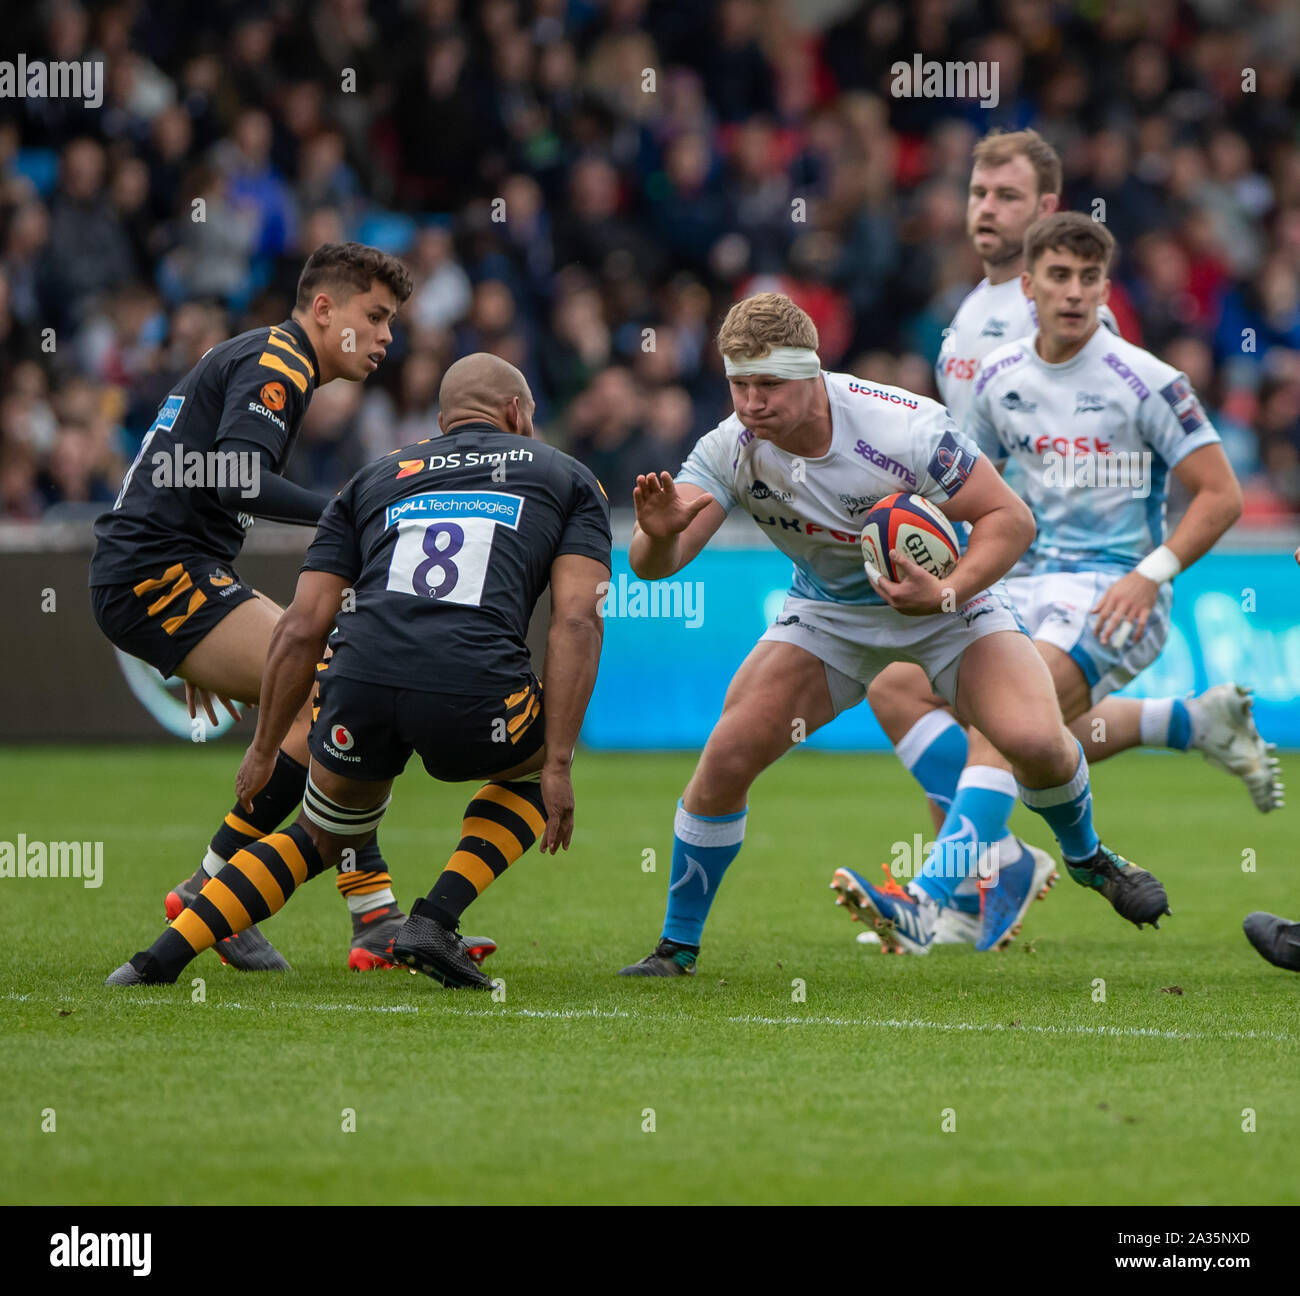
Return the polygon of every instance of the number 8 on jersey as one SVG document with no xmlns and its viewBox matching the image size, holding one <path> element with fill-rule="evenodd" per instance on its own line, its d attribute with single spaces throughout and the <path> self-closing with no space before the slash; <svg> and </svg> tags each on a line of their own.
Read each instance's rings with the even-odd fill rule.
<svg viewBox="0 0 1300 1296">
<path fill-rule="evenodd" d="M 390 505 L 386 511 L 385 527 L 397 526 L 398 536 L 389 565 L 386 588 L 390 591 L 462 605 L 479 606 L 497 526 L 507 526 L 517 531 L 524 501 L 521 497 L 497 492 L 454 492 L 423 493 Z"/>
</svg>

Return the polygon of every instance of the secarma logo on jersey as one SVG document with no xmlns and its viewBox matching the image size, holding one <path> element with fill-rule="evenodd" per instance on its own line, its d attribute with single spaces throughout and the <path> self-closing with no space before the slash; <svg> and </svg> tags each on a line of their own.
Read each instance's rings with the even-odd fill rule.
<svg viewBox="0 0 1300 1296">
<path fill-rule="evenodd" d="M 900 478 L 913 487 L 917 485 L 915 474 L 908 466 L 876 449 L 864 440 L 859 439 L 854 446 L 854 452 L 874 465 Z"/>
</svg>

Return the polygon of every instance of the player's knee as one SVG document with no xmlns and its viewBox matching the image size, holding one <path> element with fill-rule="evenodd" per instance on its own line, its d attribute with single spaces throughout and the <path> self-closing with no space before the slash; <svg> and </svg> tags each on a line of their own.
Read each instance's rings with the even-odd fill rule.
<svg viewBox="0 0 1300 1296">
<path fill-rule="evenodd" d="M 767 763 L 755 755 L 755 748 L 729 741 L 707 747 L 690 785 L 690 790 L 697 799 L 702 799 L 712 806 L 745 799 L 750 787 Z"/>
<path fill-rule="evenodd" d="M 1006 760 L 1010 761 L 1022 780 L 1028 778 L 1036 785 L 1040 786 L 1067 782 L 1073 775 L 1078 761 L 1078 749 L 1074 739 L 1063 727 L 1055 732 L 1046 732 L 1029 727 L 1017 727 L 1000 737 L 999 749 Z"/>
</svg>

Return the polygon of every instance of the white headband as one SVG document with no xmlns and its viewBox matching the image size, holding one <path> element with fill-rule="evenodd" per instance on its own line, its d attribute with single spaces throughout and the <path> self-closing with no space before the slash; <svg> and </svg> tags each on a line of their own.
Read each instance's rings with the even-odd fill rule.
<svg viewBox="0 0 1300 1296">
<path fill-rule="evenodd" d="M 784 379 L 805 379 L 818 377 L 821 368 L 819 358 L 815 350 L 807 347 L 774 347 L 767 355 L 759 358 L 734 361 L 724 354 L 724 368 L 727 377 L 758 375 L 767 375 Z"/>
</svg>

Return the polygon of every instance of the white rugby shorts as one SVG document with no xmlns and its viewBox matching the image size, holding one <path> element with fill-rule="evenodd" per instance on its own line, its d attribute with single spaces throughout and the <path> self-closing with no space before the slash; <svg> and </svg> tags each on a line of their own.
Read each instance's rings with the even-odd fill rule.
<svg viewBox="0 0 1300 1296">
<path fill-rule="evenodd" d="M 774 624 L 763 635 L 760 641 L 793 643 L 825 662 L 836 715 L 861 701 L 874 677 L 895 661 L 910 661 L 922 666 L 935 692 L 955 706 L 958 668 L 964 648 L 985 635 L 1002 631 L 1026 632 L 1003 585 L 1000 581 L 953 612 L 916 617 L 904 615 L 885 605 L 846 604 L 788 596 Z"/>
<path fill-rule="evenodd" d="M 1140 642 L 1130 640 L 1121 648 L 1101 644 L 1097 636 L 1096 617 L 1090 613 L 1107 589 L 1125 573 L 1112 571 L 1049 572 L 1005 579 L 1004 585 L 1031 638 L 1055 645 L 1073 659 L 1087 679 L 1093 705 L 1132 680 L 1158 657 L 1168 636 L 1173 594 L 1169 582 L 1163 585 Z"/>
</svg>

